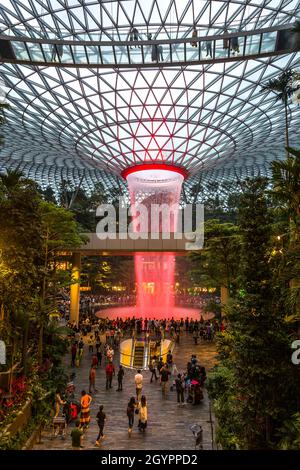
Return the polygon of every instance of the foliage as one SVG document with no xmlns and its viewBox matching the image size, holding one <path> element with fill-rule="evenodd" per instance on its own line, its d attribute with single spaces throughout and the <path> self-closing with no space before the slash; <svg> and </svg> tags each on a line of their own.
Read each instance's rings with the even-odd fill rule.
<svg viewBox="0 0 300 470">
<path fill-rule="evenodd" d="M 300 170 L 300 151 L 292 148 L 288 148 L 289 155 L 287 159 L 283 161 L 273 161 L 271 164 L 273 189 L 272 192 L 274 199 L 288 214 L 294 221 L 296 224 L 300 216 L 300 182 L 299 178 Z"/>
<path fill-rule="evenodd" d="M 218 440 L 224 449 L 255 449 L 278 448 L 280 439 L 278 431 L 283 422 L 296 411 L 298 406 L 297 391 L 300 383 L 291 360 L 290 337 L 291 327 L 285 320 L 285 312 L 280 290 L 277 285 L 278 262 L 271 259 L 271 220 L 265 195 L 266 181 L 257 179 L 245 183 L 239 211 L 239 224 L 241 236 L 241 250 L 239 286 L 243 291 L 243 296 L 236 295 L 226 309 L 227 330 L 218 338 L 218 347 L 220 362 L 209 381 L 209 390 L 212 397 L 218 422 Z"/>
<path fill-rule="evenodd" d="M 281 102 L 286 103 L 293 93 L 294 91 L 293 85 L 292 87 L 293 72 L 291 69 L 287 69 L 278 76 L 278 77 L 271 79 L 266 83 L 261 86 L 261 90 L 264 92 L 271 92 L 275 93 L 276 101 L 283 101 Z"/>
<path fill-rule="evenodd" d="M 285 421 L 280 429 L 280 434 L 282 438 L 279 444 L 279 449 L 284 450 L 300 450 L 300 412 L 294 414 L 291 418 Z"/>
<path fill-rule="evenodd" d="M 191 253 L 192 265 L 191 275 L 192 280 L 207 286 L 217 287 L 224 286 L 233 292 L 239 264 L 239 238 L 237 226 L 230 223 L 221 223 L 218 220 L 212 219 L 205 222 L 204 243 L 204 249 Z"/>
</svg>

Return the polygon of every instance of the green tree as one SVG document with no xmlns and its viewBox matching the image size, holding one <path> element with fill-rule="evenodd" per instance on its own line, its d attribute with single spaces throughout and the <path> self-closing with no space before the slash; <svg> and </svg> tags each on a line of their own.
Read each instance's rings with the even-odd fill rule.
<svg viewBox="0 0 300 470">
<path fill-rule="evenodd" d="M 41 261 L 41 252 L 42 246 L 39 198 L 35 183 L 23 177 L 19 171 L 10 171 L 0 177 L 0 208 L 1 212 L 0 225 L 0 245 L 2 269 L 0 276 L 0 302 L 2 306 L 4 317 L 1 325 L 3 333 L 12 345 L 12 363 L 20 340 L 23 345 L 23 364 L 25 365 L 29 324 L 34 316 L 36 301 L 38 296 L 39 268 Z"/>
<path fill-rule="evenodd" d="M 242 243 L 239 281 L 243 294 L 235 297 L 227 308 L 227 331 L 218 339 L 218 347 L 220 362 L 210 379 L 208 387 L 210 395 L 213 399 L 218 423 L 218 438 L 223 448 L 255 449 L 278 448 L 280 439 L 278 430 L 289 415 L 295 413 L 298 401 L 297 397 L 299 384 L 291 359 L 289 327 L 285 320 L 284 306 L 281 300 L 279 291 L 275 282 L 270 254 L 272 250 L 271 241 L 271 224 L 267 200 L 265 196 L 266 180 L 257 179 L 246 182 L 239 209 L 239 221 Z"/>
<path fill-rule="evenodd" d="M 273 187 L 271 193 L 280 213 L 287 217 L 287 235 L 284 240 L 284 248 L 280 265 L 280 270 L 281 282 L 285 285 L 289 284 L 290 288 L 284 291 L 286 303 L 290 310 L 288 314 L 291 319 L 294 317 L 296 321 L 300 318 L 300 285 L 299 281 L 300 277 L 300 175 L 300 151 L 289 147 L 289 157 L 284 161 L 275 161 L 271 163 Z"/>
<path fill-rule="evenodd" d="M 272 177 L 272 185 L 273 183 L 272 194 L 274 199 L 288 215 L 293 221 L 298 232 L 299 229 L 300 215 L 300 151 L 292 148 L 288 148 L 288 158 L 284 161 L 274 161 L 271 163 Z"/>
<path fill-rule="evenodd" d="M 49 314 L 56 309 L 56 300 L 58 289 L 71 284 L 71 272 L 64 269 L 58 269 L 58 264 L 61 260 L 61 256 L 60 251 L 67 251 L 81 246 L 87 240 L 79 233 L 79 226 L 75 220 L 73 213 L 52 203 L 40 201 L 41 219 L 41 224 L 42 246 L 41 256 L 42 260 L 41 281 L 40 311 L 39 326 L 39 348 L 38 353 L 39 363 L 41 364 L 43 353 L 43 337 L 44 327 L 49 320 Z"/>
<path fill-rule="evenodd" d="M 264 92 L 271 92 L 275 94 L 275 101 L 280 101 L 284 104 L 285 126 L 285 143 L 287 155 L 288 157 L 289 137 L 289 99 L 293 93 L 294 89 L 292 84 L 293 80 L 293 71 L 289 69 L 283 72 L 276 78 L 271 79 L 266 83 L 262 85 L 261 90 Z"/>
<path fill-rule="evenodd" d="M 191 253 L 192 264 L 191 275 L 192 281 L 202 285 L 226 289 L 226 293 L 234 293 L 236 286 L 236 282 L 239 264 L 239 240 L 238 227 L 230 223 L 220 223 L 219 220 L 212 219 L 205 222 L 204 239 L 204 246 L 202 250 Z"/>
</svg>

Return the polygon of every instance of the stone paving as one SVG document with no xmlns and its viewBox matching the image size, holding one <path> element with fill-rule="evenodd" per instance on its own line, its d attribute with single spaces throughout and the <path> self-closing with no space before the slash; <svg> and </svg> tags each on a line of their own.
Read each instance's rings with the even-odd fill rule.
<svg viewBox="0 0 300 470">
<path fill-rule="evenodd" d="M 113 379 L 113 388 L 107 391 L 105 389 L 105 372 L 103 363 L 97 370 L 96 388 L 98 391 L 92 395 L 93 399 L 91 407 L 91 424 L 84 437 L 83 443 L 84 449 L 123 450 L 193 450 L 195 441 L 189 426 L 193 424 L 201 424 L 203 431 L 203 448 L 207 450 L 212 449 L 212 436 L 210 418 L 210 406 L 206 391 L 204 393 L 204 399 L 200 405 L 194 406 L 190 404 L 183 406 L 177 406 L 176 391 L 169 391 L 167 397 L 163 399 L 159 382 L 150 383 L 150 371 L 144 371 L 143 394 L 147 396 L 148 408 L 148 426 L 145 433 L 140 433 L 137 427 L 138 420 L 136 415 L 133 431 L 131 437 L 128 436 L 128 421 L 126 413 L 128 400 L 131 396 L 135 396 L 134 376 L 137 371 L 126 369 L 122 392 L 117 392 L 117 378 Z M 174 361 L 179 371 L 184 371 L 192 353 L 197 355 L 198 361 L 209 370 L 215 363 L 216 352 L 214 343 L 204 342 L 195 346 L 191 335 L 182 332 L 179 345 L 176 345 L 173 355 Z M 36 444 L 33 450 L 71 450 L 70 432 L 75 424 L 70 424 L 67 430 L 66 438 L 57 437 L 53 438 L 49 429 L 42 432 L 42 444 Z M 82 389 L 88 390 L 88 376 L 91 357 L 88 352 L 89 347 L 85 346 L 84 355 L 80 368 L 75 370 L 76 374 L 75 383 L 76 388 L 75 393 L 77 399 Z M 98 432 L 98 428 L 95 418 L 100 404 L 104 405 L 104 409 L 107 419 L 104 430 L 105 438 L 99 447 L 94 446 Z M 115 351 L 115 361 L 116 371 L 118 366 L 118 351 Z M 68 372 L 74 371 L 69 365 L 67 365 Z"/>
</svg>

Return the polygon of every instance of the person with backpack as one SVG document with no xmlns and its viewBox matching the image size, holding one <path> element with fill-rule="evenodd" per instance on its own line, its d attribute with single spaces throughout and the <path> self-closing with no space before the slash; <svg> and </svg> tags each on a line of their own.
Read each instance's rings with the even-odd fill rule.
<svg viewBox="0 0 300 470">
<path fill-rule="evenodd" d="M 114 366 L 112 362 L 109 362 L 106 367 L 106 390 L 109 390 L 107 389 L 112 388 L 112 380 L 114 374 L 115 376 L 115 370 Z"/>
<path fill-rule="evenodd" d="M 122 391 L 122 386 L 124 375 L 124 370 L 121 364 L 119 367 L 119 370 L 117 376 L 118 382 L 118 386 L 117 391 Z"/>
<path fill-rule="evenodd" d="M 175 382 L 176 389 L 177 395 L 177 399 L 178 405 L 184 405 L 185 402 L 184 397 L 184 383 L 182 379 L 181 374 L 178 374 L 176 379 Z"/>
</svg>

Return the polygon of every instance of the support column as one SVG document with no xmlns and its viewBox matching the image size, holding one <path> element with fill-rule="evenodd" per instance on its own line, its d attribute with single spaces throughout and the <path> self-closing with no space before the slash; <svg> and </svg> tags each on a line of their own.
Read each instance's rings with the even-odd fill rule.
<svg viewBox="0 0 300 470">
<path fill-rule="evenodd" d="M 70 323 L 75 321 L 77 326 L 79 322 L 79 316 L 80 294 L 80 285 L 79 278 L 80 280 L 81 260 L 81 252 L 74 252 L 72 258 L 72 281 L 76 283 L 71 284 L 70 289 Z"/>
</svg>

